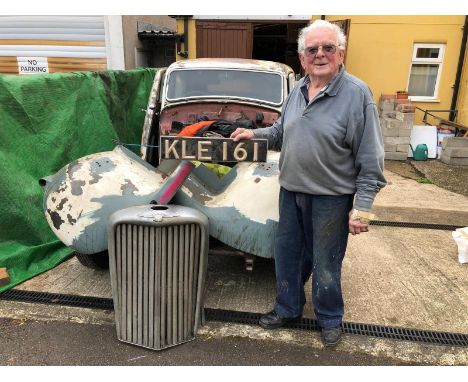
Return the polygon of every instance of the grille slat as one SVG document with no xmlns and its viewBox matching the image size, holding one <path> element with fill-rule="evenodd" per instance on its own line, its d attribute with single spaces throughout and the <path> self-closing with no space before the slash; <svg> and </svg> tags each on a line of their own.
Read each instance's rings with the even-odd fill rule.
<svg viewBox="0 0 468 382">
<path fill-rule="evenodd" d="M 165 346 L 165 342 L 161 339 L 165 338 L 166 316 L 166 284 L 167 260 L 168 262 L 167 256 L 161 256 L 161 273 L 160 286 L 161 293 L 160 300 L 161 298 L 159 309 L 160 307 L 160 315 L 161 319 L 160 326 L 156 329 L 161 331 L 161 337 L 155 336 L 160 342 L 161 347 Z M 169 232 L 167 227 L 163 227 L 161 233 L 162 240 L 161 241 L 162 245 L 161 252 L 166 254 L 169 253 L 169 247 L 168 236 Z"/>
<path fill-rule="evenodd" d="M 171 343 L 173 342 L 172 335 L 173 335 L 172 328 L 173 316 L 172 318 L 173 310 L 173 302 L 172 293 L 173 277 L 174 237 L 173 231 L 175 227 L 168 227 L 168 241 L 169 245 L 168 254 L 168 261 L 167 282 L 166 286 L 167 292 L 166 296 L 167 306 L 167 317 L 166 315 L 167 328 L 166 337 L 162 337 L 166 342 L 163 344 Z"/>
<path fill-rule="evenodd" d="M 154 258 L 149 256 L 149 252 L 154 253 L 154 232 L 153 227 L 144 226 L 143 261 L 143 274 L 144 272 L 143 280 L 144 284 L 143 291 L 143 342 L 145 346 L 152 347 L 153 345 L 153 338 L 154 330 L 152 320 L 148 319 L 153 315 L 154 309 L 154 300 L 150 296 L 154 296 Z"/>
<path fill-rule="evenodd" d="M 127 306 L 127 297 L 126 299 L 127 291 L 127 227 L 124 223 L 122 226 L 122 245 L 121 260 L 122 264 L 121 273 L 121 281 L 120 285 L 121 301 L 120 306 L 122 325 L 122 330 L 121 334 L 123 339 L 127 340 L 126 332 L 127 328 L 127 316 L 126 312 L 128 307 Z"/>
<path fill-rule="evenodd" d="M 137 274 L 137 313 L 137 339 L 138 343 L 143 343 L 143 289 L 147 287 L 147 285 L 144 281 L 144 275 L 143 266 L 144 262 L 143 243 L 147 242 L 147 238 L 144 237 L 143 226 L 138 226 L 138 239 L 137 243 L 138 247 L 137 268 L 138 269 Z"/>
<path fill-rule="evenodd" d="M 171 316 L 172 320 L 171 324 L 172 330 L 172 342 L 178 342 L 177 337 L 177 304 L 178 298 L 177 300 L 178 272 L 178 255 L 179 247 L 178 245 L 179 229 L 178 225 L 173 227 L 174 232 L 173 241 L 174 239 L 173 255 L 172 284 L 171 288 L 172 304 L 172 314 Z"/>
<path fill-rule="evenodd" d="M 193 300 L 194 302 L 193 295 L 195 289 L 193 282 L 194 277 L 193 272 L 189 272 L 188 287 L 189 291 L 188 300 L 188 304 L 189 308 L 188 315 L 188 321 L 189 323 L 193 322 L 193 312 L 191 308 L 193 305 Z M 195 228 L 193 224 L 191 224 L 190 237 L 189 268 L 190 270 L 195 269 L 194 266 L 195 238 L 196 233 Z M 191 335 L 190 328 L 187 328 L 187 336 Z"/>
<path fill-rule="evenodd" d="M 132 269 L 131 292 L 132 309 L 131 313 L 132 319 L 132 337 L 132 342 L 138 342 L 138 304 L 137 306 L 138 298 L 138 260 L 139 256 L 138 249 L 138 226 L 134 225 L 132 227 Z"/>
</svg>

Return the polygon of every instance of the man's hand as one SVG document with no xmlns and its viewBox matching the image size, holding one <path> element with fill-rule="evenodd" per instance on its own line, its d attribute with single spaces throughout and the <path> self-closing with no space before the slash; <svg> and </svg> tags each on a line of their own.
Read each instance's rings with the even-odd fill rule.
<svg viewBox="0 0 468 382">
<path fill-rule="evenodd" d="M 245 140 L 253 139 L 255 136 L 252 130 L 243 128 L 237 128 L 230 136 L 231 139 L 232 137 L 234 141 Z"/>
<path fill-rule="evenodd" d="M 349 220 L 349 232 L 353 235 L 359 234 L 363 232 L 368 232 L 368 224 L 364 223 L 363 223 L 359 220 Z"/>
<path fill-rule="evenodd" d="M 358 211 L 354 208 L 349 214 L 349 232 L 353 235 L 359 234 L 363 232 L 368 232 L 369 223 L 370 221 L 370 217 L 366 217 L 360 216 L 360 214 L 364 214 L 366 215 L 373 216 L 373 214 Z"/>
</svg>

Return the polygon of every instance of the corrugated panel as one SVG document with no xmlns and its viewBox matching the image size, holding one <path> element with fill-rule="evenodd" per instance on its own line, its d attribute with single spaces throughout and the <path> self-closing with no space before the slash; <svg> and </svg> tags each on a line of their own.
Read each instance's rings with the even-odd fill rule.
<svg viewBox="0 0 468 382">
<path fill-rule="evenodd" d="M 196 21 L 197 37 L 197 58 L 207 57 L 218 58 L 252 58 L 253 34 L 252 23 L 223 22 L 203 21 Z"/>
<path fill-rule="evenodd" d="M 17 57 L 46 57 L 48 62 L 48 72 L 85 71 L 103 70 L 107 68 L 104 20 L 104 16 L 0 16 L 0 73 L 19 74 Z"/>
</svg>

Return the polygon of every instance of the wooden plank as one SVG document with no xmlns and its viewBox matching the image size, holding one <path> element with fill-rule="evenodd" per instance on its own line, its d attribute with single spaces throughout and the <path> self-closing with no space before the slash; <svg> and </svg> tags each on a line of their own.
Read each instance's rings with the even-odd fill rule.
<svg viewBox="0 0 468 382">
<path fill-rule="evenodd" d="M 10 283 L 10 278 L 8 273 L 7 268 L 3 267 L 5 268 L 0 268 L 0 287 L 3 286 L 4 286 Z"/>
<path fill-rule="evenodd" d="M 52 63 L 100 63 L 107 64 L 107 59 L 105 58 L 88 58 L 68 57 L 48 57 L 49 66 Z"/>
<path fill-rule="evenodd" d="M 460 129 L 467 131 L 468 131 L 468 126 L 463 125 L 456 122 L 450 121 L 445 119 L 434 117 L 437 119 L 443 124 L 446 125 Z"/>
</svg>

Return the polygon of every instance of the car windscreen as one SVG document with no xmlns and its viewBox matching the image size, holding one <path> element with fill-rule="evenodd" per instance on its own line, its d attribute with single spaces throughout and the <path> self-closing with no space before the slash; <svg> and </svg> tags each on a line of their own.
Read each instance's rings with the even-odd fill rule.
<svg viewBox="0 0 468 382">
<path fill-rule="evenodd" d="M 191 70 L 175 70 L 170 73 L 168 80 L 168 84 L 167 99 L 174 100 L 189 97 L 218 97 L 222 98 L 226 97 L 230 98 L 234 97 L 238 98 L 258 100 L 278 105 L 282 103 L 283 93 L 283 83 L 281 75 L 269 72 L 244 71 L 238 70 L 204 69 L 195 69 Z"/>
</svg>

